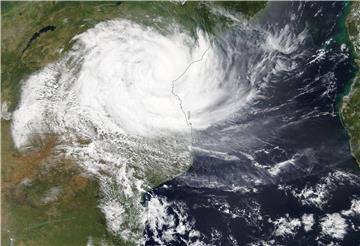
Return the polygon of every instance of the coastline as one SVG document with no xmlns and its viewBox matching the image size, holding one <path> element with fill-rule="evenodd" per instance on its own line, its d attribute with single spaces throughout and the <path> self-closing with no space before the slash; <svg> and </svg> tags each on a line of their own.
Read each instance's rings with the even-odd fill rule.
<svg viewBox="0 0 360 246">
<path fill-rule="evenodd" d="M 351 152 L 354 157 L 360 166 L 360 105 L 360 70 L 357 71 L 349 86 L 348 93 L 345 91 L 342 101 L 340 110 L 340 114 L 342 122 L 348 133 L 350 140 L 349 139 L 350 144 Z M 349 40 L 350 40 L 355 57 L 355 62 L 358 68 L 360 67 L 360 2 L 352 2 L 350 11 L 346 18 L 346 26 L 348 34 Z"/>
</svg>

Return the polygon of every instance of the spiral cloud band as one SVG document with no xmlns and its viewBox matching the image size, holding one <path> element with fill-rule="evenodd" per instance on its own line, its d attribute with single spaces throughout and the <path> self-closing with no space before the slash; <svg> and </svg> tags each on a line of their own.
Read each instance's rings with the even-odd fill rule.
<svg viewBox="0 0 360 246">
<path fill-rule="evenodd" d="M 76 53 L 82 53 L 81 68 L 75 80 L 63 81 L 68 84 L 58 84 L 57 91 L 66 90 L 66 95 L 61 105 L 77 104 L 77 110 L 84 111 L 93 116 L 89 121 L 101 123 L 102 127 L 120 132 L 143 136 L 161 135 L 165 132 L 176 132 L 183 133 L 188 131 L 190 122 L 194 129 L 203 129 L 219 121 L 226 119 L 238 109 L 239 104 L 245 101 L 238 84 L 225 82 L 231 80 L 232 74 L 223 65 L 207 36 L 200 32 L 196 41 L 190 36 L 175 29 L 171 35 L 164 36 L 154 29 L 148 28 L 126 21 L 112 21 L 97 25 L 97 27 L 75 37 L 78 42 Z M 18 146 L 27 141 L 23 136 L 14 133 L 15 141 Z M 23 100 L 33 100 L 35 95 L 23 96 Z M 70 113 L 64 112 L 67 118 Z M 62 111 L 58 107 L 57 114 Z M 20 109 L 17 114 L 23 114 Z M 28 107 L 31 103 L 24 103 Z M 21 125 L 20 121 L 14 125 Z M 35 76 L 44 76 L 42 73 Z M 72 110 L 68 108 L 64 111 Z"/>
</svg>

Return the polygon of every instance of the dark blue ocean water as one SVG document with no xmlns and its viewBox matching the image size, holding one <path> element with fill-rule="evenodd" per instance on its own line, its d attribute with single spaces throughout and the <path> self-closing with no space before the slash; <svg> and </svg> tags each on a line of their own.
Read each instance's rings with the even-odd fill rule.
<svg viewBox="0 0 360 246">
<path fill-rule="evenodd" d="M 169 207 L 167 212 L 175 217 L 176 224 L 181 220 L 176 212 L 176 204 L 182 204 L 188 220 L 192 220 L 192 230 L 201 233 L 197 238 L 210 245 L 286 245 L 327 245 L 331 243 L 342 245 L 360 245 L 360 215 L 343 212 L 350 209 L 352 201 L 360 198 L 360 170 L 350 152 L 347 133 L 342 125 L 336 106 L 337 95 L 342 93 L 346 84 L 350 81 L 356 71 L 350 46 L 344 37 L 343 21 L 348 5 L 343 2 L 271 2 L 257 22 L 268 30 L 284 28 L 292 19 L 293 31 L 299 33 L 305 29 L 310 36 L 305 43 L 306 60 L 298 61 L 301 65 L 294 71 L 272 76 L 268 82 L 269 86 L 262 90 L 263 97 L 257 100 L 242 112 L 242 116 L 235 119 L 228 125 L 215 127 L 195 134 L 197 138 L 208 137 L 217 142 L 220 150 L 237 157 L 233 160 L 226 160 L 195 151 L 193 165 L 187 173 L 153 190 L 150 195 L 160 197 L 173 205 Z M 344 236 L 325 232 L 324 222 L 331 214 L 338 214 L 346 223 Z M 168 245 L 184 245 L 195 241 L 188 233 L 176 235 L 176 240 L 172 240 Z M 222 134 L 227 136 L 229 127 L 233 125 L 237 130 L 231 141 L 233 147 L 227 148 L 221 138 Z M 304 215 L 312 215 L 314 221 L 310 230 L 306 231 L 302 219 Z M 153 232 L 147 228 L 145 232 L 148 238 L 147 245 L 157 245 L 153 238 Z M 291 229 L 289 233 L 279 234 L 281 224 Z M 246 35 L 246 31 L 238 32 L 230 32 L 235 41 L 238 35 Z M 311 63 L 322 51 L 326 54 Z M 165 233 L 166 229 L 165 225 L 158 233 Z M 299 225 L 290 228 L 291 221 Z M 247 47 L 239 47 L 240 52 Z M 234 58 L 235 63 L 242 60 Z M 295 61 L 298 57 L 289 57 Z"/>
</svg>

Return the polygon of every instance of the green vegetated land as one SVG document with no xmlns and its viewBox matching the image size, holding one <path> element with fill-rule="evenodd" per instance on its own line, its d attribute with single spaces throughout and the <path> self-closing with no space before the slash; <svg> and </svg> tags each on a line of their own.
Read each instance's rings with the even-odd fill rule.
<svg viewBox="0 0 360 246">
<path fill-rule="evenodd" d="M 359 69 L 353 81 L 349 94 L 343 98 L 343 103 L 341 111 L 343 122 L 348 131 L 350 139 L 350 144 L 352 153 L 360 166 L 360 2 L 352 2 L 351 10 L 347 17 L 346 24 L 350 40 L 352 43 L 356 57 L 356 63 Z"/>
<path fill-rule="evenodd" d="M 2 162 L 1 179 L 1 190 L 2 202 L 1 206 L 2 228 L 1 245 L 84 245 L 88 242 L 93 242 L 95 246 L 100 244 L 117 245 L 124 244 L 106 231 L 106 222 L 98 207 L 99 189 L 97 181 L 86 175 L 73 160 L 62 158 L 54 158 L 54 153 L 57 142 L 57 136 L 49 136 L 43 141 L 34 141 L 32 148 L 25 152 L 20 152 L 14 148 L 10 132 L 11 120 L 1 119 L 1 156 Z M 132 19 L 145 25 L 152 25 L 155 17 L 171 18 L 191 32 L 199 27 L 210 33 L 218 20 L 206 7 L 206 4 L 215 4 L 231 11 L 239 11 L 249 18 L 265 7 L 266 2 L 219 2 L 213 3 L 189 2 L 185 4 L 164 2 L 20 2 L 2 2 L 1 1 L 1 83 L 1 102 L 7 104 L 10 112 L 16 108 L 20 95 L 21 83 L 27 76 L 59 58 L 71 48 L 74 36 L 92 27 L 99 22 L 116 18 Z"/>
</svg>

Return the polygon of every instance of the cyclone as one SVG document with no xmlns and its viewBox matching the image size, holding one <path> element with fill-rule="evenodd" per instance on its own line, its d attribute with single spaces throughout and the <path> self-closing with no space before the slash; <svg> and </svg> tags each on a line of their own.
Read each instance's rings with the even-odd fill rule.
<svg viewBox="0 0 360 246">
<path fill-rule="evenodd" d="M 117 20 L 100 24 L 88 31 L 75 37 L 76 46 L 69 56 L 73 59 L 81 59 L 80 64 L 75 62 L 74 66 L 79 70 L 76 79 L 63 78 L 61 83 L 56 84 L 58 93 L 62 93 L 65 100 L 60 105 L 66 105 L 66 109 L 58 104 L 57 112 L 63 110 L 64 118 L 71 118 L 72 108 L 76 108 L 76 114 L 84 112 L 89 115 L 92 124 L 101 124 L 102 128 L 127 134 L 148 137 L 174 133 L 185 134 L 189 132 L 189 126 L 196 130 L 204 129 L 219 122 L 226 120 L 240 108 L 249 98 L 249 87 L 244 83 L 239 83 L 234 72 L 217 49 L 213 47 L 212 42 L 205 33 L 198 31 L 196 37 L 192 37 L 175 26 L 173 31 L 165 36 L 154 28 L 146 27 L 124 20 Z M 54 66 L 67 66 L 63 64 L 53 64 L 44 72 L 35 76 L 55 76 L 56 72 Z M 15 141 L 18 146 L 26 142 L 26 136 L 14 134 Z M 23 101 L 32 99 L 32 95 L 23 95 Z M 69 74 L 74 73 L 74 68 L 67 68 Z M 14 125 L 21 125 L 20 121 Z M 61 75 L 65 76 L 62 70 Z"/>
</svg>

